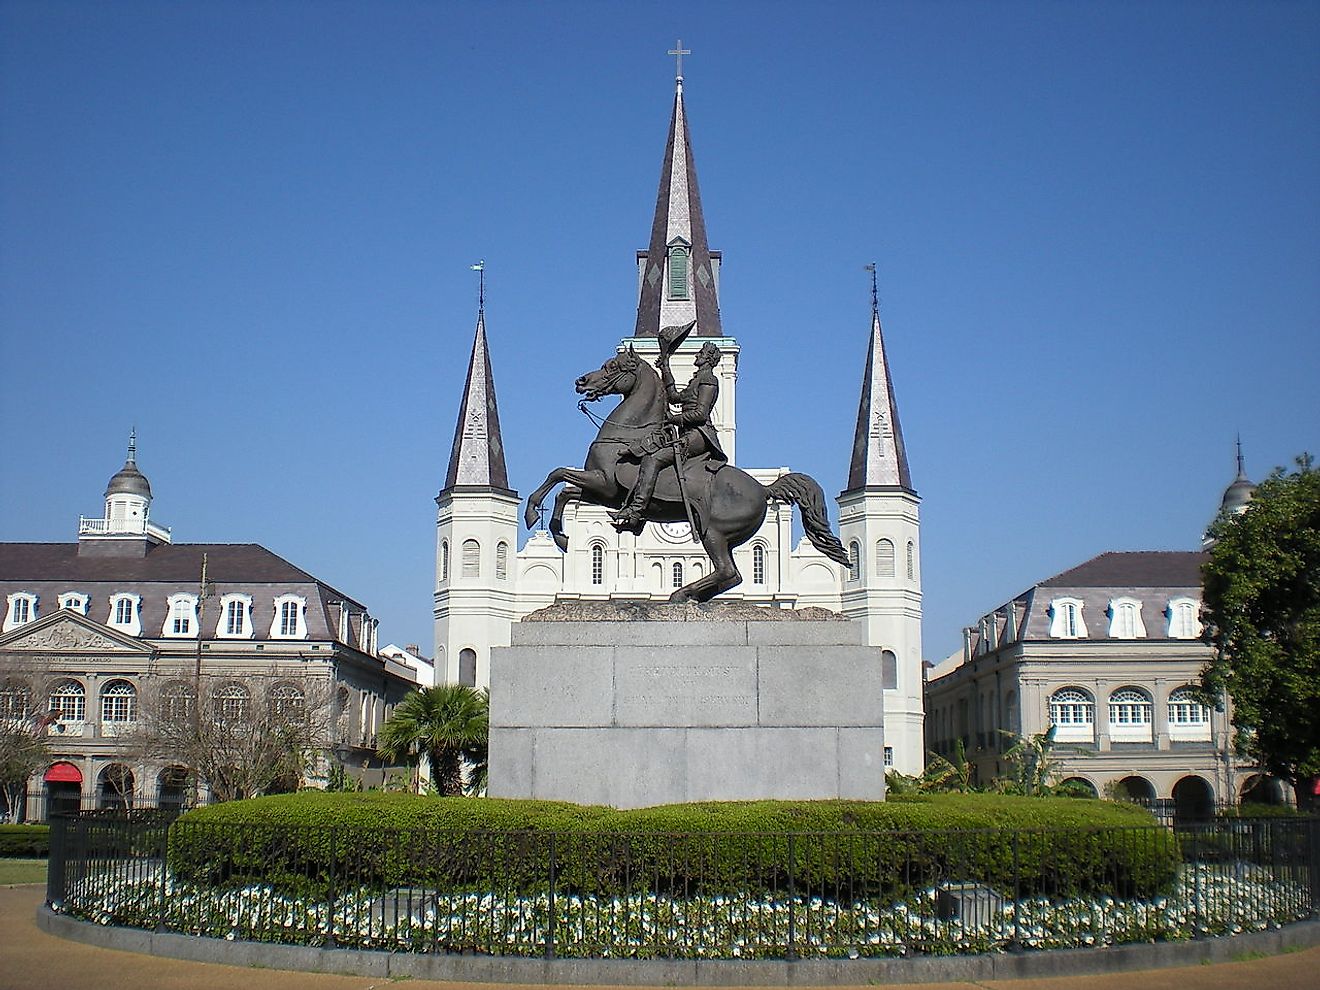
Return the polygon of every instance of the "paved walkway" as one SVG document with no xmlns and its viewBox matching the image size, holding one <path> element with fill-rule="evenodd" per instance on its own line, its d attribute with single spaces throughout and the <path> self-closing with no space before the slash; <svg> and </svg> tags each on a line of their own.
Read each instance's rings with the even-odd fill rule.
<svg viewBox="0 0 1320 990">
<path fill-rule="evenodd" d="M 456 984 L 416 980 L 396 981 L 380 978 L 297 973 L 178 961 L 114 950 L 96 948 L 50 936 L 37 929 L 34 918 L 45 891 L 42 884 L 0 888 L 0 990 L 312 990 L 384 990 L 389 987 L 412 990 L 492 990 L 491 984 Z M 907 985 L 910 990 L 1119 990 L 1320 990 L 1320 946 L 1302 951 L 1249 961 L 1100 976 L 959 983 Z"/>
</svg>

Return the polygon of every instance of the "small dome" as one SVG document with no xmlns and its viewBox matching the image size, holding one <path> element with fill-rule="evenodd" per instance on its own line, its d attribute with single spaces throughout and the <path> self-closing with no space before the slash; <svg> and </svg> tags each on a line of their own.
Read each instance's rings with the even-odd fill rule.
<svg viewBox="0 0 1320 990">
<path fill-rule="evenodd" d="M 1226 489 L 1221 502 L 1221 511 L 1235 514 L 1243 511 L 1251 501 L 1256 487 L 1245 475 L 1240 473 Z"/>
<path fill-rule="evenodd" d="M 105 498 L 115 494 L 131 494 L 151 499 L 151 491 L 148 480 L 138 468 L 135 462 L 131 460 L 109 480 L 105 494 Z"/>
<path fill-rule="evenodd" d="M 105 494 L 106 498 L 116 494 L 129 494 L 151 499 L 151 491 L 149 483 L 136 464 L 136 433 L 135 428 L 130 434 L 127 458 L 124 467 L 110 479 Z"/>
</svg>

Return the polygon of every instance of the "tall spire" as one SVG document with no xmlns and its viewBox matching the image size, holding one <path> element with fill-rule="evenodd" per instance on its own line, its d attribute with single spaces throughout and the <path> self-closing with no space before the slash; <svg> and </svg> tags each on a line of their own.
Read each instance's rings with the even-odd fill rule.
<svg viewBox="0 0 1320 990">
<path fill-rule="evenodd" d="M 459 487 L 484 487 L 509 491 L 509 486 L 498 416 L 495 387 L 489 355 L 484 318 L 484 261 L 481 268 L 473 267 L 482 273 L 482 295 L 463 399 L 458 416 L 444 490 Z"/>
<path fill-rule="evenodd" d="M 875 274 L 873 266 L 866 266 L 872 274 L 873 284 L 871 334 L 859 405 L 847 491 L 874 487 L 897 488 L 914 493 L 886 354 L 874 285 Z"/>
<path fill-rule="evenodd" d="M 716 269 L 708 245 L 683 99 L 682 54 L 690 54 L 680 43 L 674 53 L 679 59 L 674 101 L 649 246 L 638 259 L 644 261 L 634 337 L 655 337 L 662 327 L 697 321 L 693 337 L 722 337 L 716 282 Z"/>
</svg>

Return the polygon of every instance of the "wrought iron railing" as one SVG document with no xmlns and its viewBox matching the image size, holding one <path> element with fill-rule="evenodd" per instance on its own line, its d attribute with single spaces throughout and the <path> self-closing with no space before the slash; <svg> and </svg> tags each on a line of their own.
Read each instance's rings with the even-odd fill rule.
<svg viewBox="0 0 1320 990">
<path fill-rule="evenodd" d="M 778 958 L 885 956 L 1069 947 L 1206 937 L 1268 928 L 1320 915 L 1320 819 L 1235 820 L 1187 827 L 858 833 L 690 833 L 472 832 L 246 825 L 177 821 L 159 813 L 108 811 L 53 819 L 47 898 L 53 910 L 93 922 L 232 939 L 401 951 L 555 957 Z"/>
</svg>

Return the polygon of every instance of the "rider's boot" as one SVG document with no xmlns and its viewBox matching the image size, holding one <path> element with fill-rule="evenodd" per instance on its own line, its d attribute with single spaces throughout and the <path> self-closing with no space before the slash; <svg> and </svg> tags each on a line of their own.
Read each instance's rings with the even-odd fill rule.
<svg viewBox="0 0 1320 990">
<path fill-rule="evenodd" d="M 616 512 L 611 513 L 614 528 L 618 531 L 630 530 L 635 533 L 640 531 L 645 522 L 644 514 L 654 492 L 660 467 L 654 458 L 648 457 L 641 462 L 638 479 L 621 508 Z"/>
</svg>

